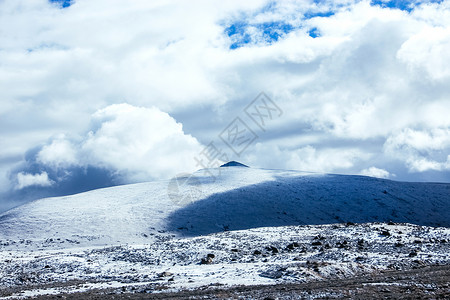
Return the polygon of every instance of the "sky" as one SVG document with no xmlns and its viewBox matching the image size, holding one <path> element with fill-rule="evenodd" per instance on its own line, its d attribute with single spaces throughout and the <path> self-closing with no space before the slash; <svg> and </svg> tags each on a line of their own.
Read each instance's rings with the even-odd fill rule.
<svg viewBox="0 0 450 300">
<path fill-rule="evenodd" d="M 69 0 L 0 0 L 0 211 L 40 197 L 70 194 L 108 186 L 171 178 L 180 173 L 189 173 L 205 167 L 215 167 L 229 160 L 236 160 L 252 167 L 373 176 L 393 180 L 450 182 L 450 1 L 281 1 Z"/>
</svg>

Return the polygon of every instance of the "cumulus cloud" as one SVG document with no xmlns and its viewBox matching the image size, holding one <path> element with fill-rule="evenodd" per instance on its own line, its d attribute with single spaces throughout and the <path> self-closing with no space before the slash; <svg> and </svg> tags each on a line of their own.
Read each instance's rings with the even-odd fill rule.
<svg viewBox="0 0 450 300">
<path fill-rule="evenodd" d="M 450 70 L 447 65 L 440 64 L 444 60 L 450 60 L 450 28 L 447 28 L 426 26 L 426 27 L 403 43 L 397 54 L 399 60 L 407 64 L 411 71 L 419 74 L 425 77 L 426 80 L 438 80 L 436 81 L 448 80 L 450 76 Z"/>
<path fill-rule="evenodd" d="M 98 111 L 93 115 L 92 122 L 98 127 L 88 133 L 80 146 L 81 156 L 85 164 L 95 165 L 123 172 L 129 181 L 154 179 L 159 178 L 166 178 L 180 172 L 195 170 L 194 156 L 202 150 L 200 143 L 192 136 L 184 133 L 181 124 L 176 122 L 170 115 L 155 108 L 134 107 L 128 104 L 120 104 L 107 107 Z"/>
<path fill-rule="evenodd" d="M 67 140 L 65 136 L 62 135 L 52 140 L 49 144 L 43 146 L 37 155 L 37 161 L 42 164 L 54 168 L 64 168 L 64 167 L 78 164 L 77 155 L 77 151 L 69 140 Z"/>
<path fill-rule="evenodd" d="M 435 128 L 431 130 L 415 130 L 407 128 L 399 132 L 388 137 L 384 145 L 384 150 L 387 154 L 404 161 L 411 172 L 421 172 L 429 170 L 437 170 L 437 171 L 450 169 L 450 155 L 448 155 L 450 148 L 450 128 Z"/>
<path fill-rule="evenodd" d="M 386 170 L 374 167 L 370 167 L 370 168 L 362 170 L 360 173 L 361 175 L 374 177 L 381 178 L 388 178 L 394 175 L 392 175 L 387 171 Z"/>
<path fill-rule="evenodd" d="M 41 167 L 59 171 L 71 169 L 75 167 L 85 167 L 90 166 L 108 170 L 120 178 L 122 183 L 150 180 L 160 178 L 166 178 L 186 170 L 192 171 L 196 168 L 193 157 L 203 149 L 200 143 L 193 137 L 184 133 L 181 124 L 176 122 L 172 117 L 156 108 L 137 107 L 127 104 L 115 104 L 99 110 L 92 115 L 91 128 L 83 137 L 71 139 L 63 135 L 58 136 L 51 140 L 39 150 L 35 156 L 35 161 Z"/>
<path fill-rule="evenodd" d="M 254 165 L 278 169 L 282 168 L 289 169 L 294 169 L 313 172 L 344 172 L 353 167 L 359 162 L 368 159 L 371 155 L 363 152 L 356 148 L 330 149 L 316 149 L 310 145 L 293 150 L 284 149 L 276 144 L 269 145 L 257 143 L 250 153 L 244 156 L 244 159 Z M 263 159 L 267 160 L 265 164 L 260 164 Z"/>
<path fill-rule="evenodd" d="M 36 186 L 47 187 L 52 185 L 53 183 L 54 182 L 49 179 L 47 172 L 43 172 L 39 174 L 32 174 L 21 172 L 17 174 L 17 184 L 16 188 L 18 189 L 22 189 L 26 187 L 32 186 Z"/>
<path fill-rule="evenodd" d="M 259 145 L 249 147 L 239 159 L 256 166 L 358 174 L 375 166 L 395 174 L 399 180 L 450 180 L 448 132 L 450 125 L 450 90 L 448 83 L 450 72 L 450 1 L 354 1 L 162 1 L 80 0 L 68 2 L 39 0 L 0 0 L 0 89 L 2 93 L 0 109 L 0 188 L 4 191 L 13 187 L 20 172 L 36 175 L 46 172 L 55 183 L 44 188 L 55 191 L 71 179 L 84 189 L 170 176 L 177 172 L 187 172 L 197 167 L 191 155 L 215 138 L 262 90 L 271 97 L 284 112 L 264 133 L 257 131 Z M 58 192 L 76 192 L 66 187 Z"/>
<path fill-rule="evenodd" d="M 89 129 L 84 135 L 70 136 L 63 134 L 56 135 L 43 145 L 34 148 L 27 152 L 24 162 L 10 172 L 9 177 L 14 186 L 6 195 L 8 199 L 12 199 L 20 202 L 37 197 L 71 194 L 101 187 L 172 177 L 178 173 L 196 170 L 197 166 L 194 158 L 204 147 L 192 136 L 184 133 L 181 124 L 176 122 L 170 115 L 155 108 L 138 107 L 127 104 L 115 104 L 99 110 L 92 115 Z"/>
</svg>

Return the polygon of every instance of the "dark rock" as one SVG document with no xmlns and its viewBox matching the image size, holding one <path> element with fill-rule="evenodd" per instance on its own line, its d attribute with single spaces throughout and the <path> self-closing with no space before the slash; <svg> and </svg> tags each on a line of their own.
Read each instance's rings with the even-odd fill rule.
<svg viewBox="0 0 450 300">
<path fill-rule="evenodd" d="M 339 241 L 336 243 L 336 247 L 339 248 L 349 248 L 348 243 L 345 239 L 344 241 Z"/>
<path fill-rule="evenodd" d="M 279 253 L 278 249 L 276 247 L 272 246 L 268 246 L 267 248 L 266 246 L 266 250 L 271 251 L 273 255 L 274 254 Z"/>
<path fill-rule="evenodd" d="M 292 242 L 294 243 L 290 243 L 289 246 L 288 244 L 286 248 L 290 250 L 292 250 L 297 247 L 299 247 L 299 244 L 296 242 Z"/>
<path fill-rule="evenodd" d="M 413 251 L 409 253 L 409 257 L 413 257 L 417 256 L 417 252 L 415 251 Z"/>
<path fill-rule="evenodd" d="M 207 254 L 206 258 L 202 258 L 201 260 L 201 264 L 212 264 L 213 260 L 213 258 L 216 256 L 213 254 Z"/>
<path fill-rule="evenodd" d="M 166 271 L 161 273 L 160 274 L 159 272 L 158 277 L 166 277 L 173 276 L 174 274 L 170 272 Z"/>
<path fill-rule="evenodd" d="M 284 274 L 280 271 L 273 271 L 271 272 L 265 272 L 260 275 L 263 277 L 265 277 L 273 279 L 278 279 L 282 277 L 283 275 Z"/>
<path fill-rule="evenodd" d="M 381 231 L 380 235 L 388 237 L 391 235 L 389 231 L 387 230 L 382 230 L 382 233 Z"/>
<path fill-rule="evenodd" d="M 253 253 L 253 255 L 260 255 L 263 253 L 261 251 L 257 250 L 256 249 Z"/>
<path fill-rule="evenodd" d="M 319 241 L 315 241 L 317 242 L 313 242 L 312 245 L 315 246 L 319 246 L 323 244 Z"/>
<path fill-rule="evenodd" d="M 207 257 L 209 258 L 202 258 L 201 260 L 201 264 L 212 264 L 213 260 L 214 259 Z"/>
</svg>

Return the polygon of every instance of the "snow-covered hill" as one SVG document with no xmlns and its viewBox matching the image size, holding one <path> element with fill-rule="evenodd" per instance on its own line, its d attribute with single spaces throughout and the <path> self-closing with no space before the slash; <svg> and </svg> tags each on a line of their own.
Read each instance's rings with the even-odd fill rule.
<svg viewBox="0 0 450 300">
<path fill-rule="evenodd" d="M 414 183 L 398 182 L 361 176 L 318 174 L 293 171 L 269 170 L 240 167 L 199 170 L 192 176 L 187 175 L 171 181 L 159 181 L 101 189 L 70 196 L 41 199 L 16 208 L 0 215 L 0 240 L 18 241 L 22 240 L 43 241 L 56 247 L 99 245 L 122 243 L 148 243 L 157 236 L 195 236 L 223 231 L 278 226 L 325 224 L 348 222 L 377 222 L 390 221 L 432 226 L 450 226 L 450 183 Z"/>
<path fill-rule="evenodd" d="M 183 293 L 187 289 L 198 291 L 211 290 L 238 285 L 269 285 L 308 283 L 324 280 L 332 281 L 374 276 L 424 268 L 445 273 L 441 285 L 436 285 L 434 279 L 442 276 L 436 275 L 428 281 L 434 284 L 433 295 L 445 295 L 450 237 L 450 184 L 398 182 L 367 177 L 307 173 L 291 171 L 253 169 L 233 164 L 223 168 L 203 170 L 171 180 L 128 185 L 96 190 L 71 196 L 42 199 L 16 208 L 0 215 L 0 298 L 19 299 L 30 296 L 47 295 L 63 296 L 76 293 L 80 299 L 102 297 L 133 293 L 154 295 L 163 291 Z M 318 297 L 347 295 L 345 291 L 317 292 Z M 418 287 L 421 292 L 430 295 L 429 283 Z M 417 289 L 417 281 L 402 283 Z M 390 283 L 373 281 L 385 289 Z M 427 227 L 422 225 L 446 227 Z"/>
</svg>

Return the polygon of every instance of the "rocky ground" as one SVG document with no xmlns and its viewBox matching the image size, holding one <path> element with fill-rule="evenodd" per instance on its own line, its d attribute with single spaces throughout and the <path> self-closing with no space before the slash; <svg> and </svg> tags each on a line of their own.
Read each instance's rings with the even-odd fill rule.
<svg viewBox="0 0 450 300">
<path fill-rule="evenodd" d="M 130 299 L 260 299 L 270 300 L 275 299 L 383 299 L 450 299 L 450 266 L 445 266 L 430 266 L 417 268 L 409 270 L 395 271 L 390 270 L 364 276 L 359 276 L 343 279 L 318 280 L 300 284 L 291 283 L 285 284 L 246 286 L 242 285 L 229 288 L 213 287 L 206 287 L 198 289 L 174 292 L 148 293 L 143 290 L 136 292 L 119 291 L 112 289 L 100 289 L 77 293 L 58 295 L 47 295 L 35 297 L 41 299 Z"/>
<path fill-rule="evenodd" d="M 75 243 L 71 248 L 57 240 L 1 241 L 0 262 L 0 296 L 9 299 L 33 297 L 46 298 L 60 297 L 69 298 L 140 298 L 144 296 L 157 299 L 214 298 L 220 299 L 235 298 L 289 299 L 312 298 L 406 298 L 448 298 L 450 289 L 450 228 L 417 226 L 408 224 L 380 223 L 357 224 L 346 223 L 330 225 L 271 227 L 221 233 L 182 239 L 161 233 L 152 244 L 103 246 L 78 248 Z"/>
</svg>

